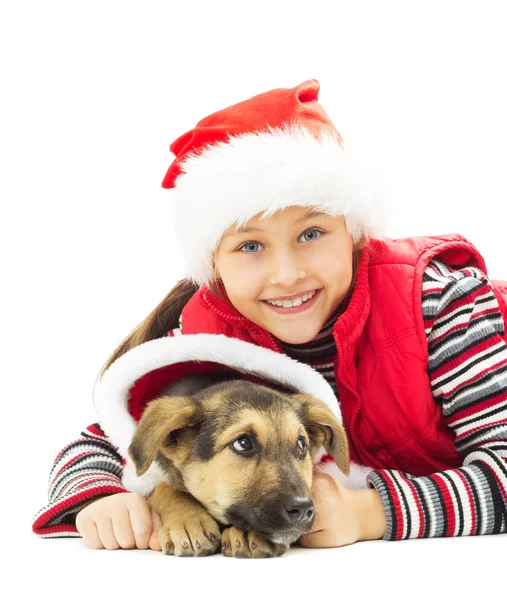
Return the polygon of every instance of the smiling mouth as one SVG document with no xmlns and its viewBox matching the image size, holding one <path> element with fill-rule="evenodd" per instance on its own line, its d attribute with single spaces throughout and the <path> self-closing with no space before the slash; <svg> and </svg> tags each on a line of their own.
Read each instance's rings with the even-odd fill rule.
<svg viewBox="0 0 507 600">
<path fill-rule="evenodd" d="M 271 311 L 280 314 L 295 314 L 309 310 L 317 303 L 322 293 L 322 287 L 316 290 L 311 298 L 303 302 L 298 305 L 292 306 L 283 306 L 272 304 L 266 300 L 260 301 Z"/>
</svg>

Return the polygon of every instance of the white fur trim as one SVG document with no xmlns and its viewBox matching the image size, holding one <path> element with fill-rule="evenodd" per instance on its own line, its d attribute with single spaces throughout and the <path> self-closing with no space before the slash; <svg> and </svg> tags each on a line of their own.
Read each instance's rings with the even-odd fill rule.
<svg viewBox="0 0 507 600">
<path fill-rule="evenodd" d="M 241 227 L 251 218 L 263 212 L 268 216 L 281 209 L 291 206 L 315 207 L 332 216 L 344 216 L 348 230 L 356 242 L 364 233 L 370 237 L 382 235 L 385 229 L 386 203 L 378 184 L 365 181 L 371 176 L 371 169 L 361 168 L 341 147 L 335 135 L 324 130 L 319 141 L 307 130 L 299 126 L 281 128 L 269 128 L 269 132 L 251 133 L 230 137 L 229 142 L 220 142 L 208 147 L 198 155 L 192 154 L 181 163 L 182 172 L 175 181 L 175 188 L 170 190 L 174 232 L 185 260 L 184 277 L 192 279 L 198 286 L 209 283 L 212 275 L 212 255 L 225 231 L 236 222 Z"/>
<path fill-rule="evenodd" d="M 159 483 L 165 480 L 165 476 L 163 471 L 155 461 L 143 476 L 139 477 L 137 475 L 135 467 L 129 456 L 123 469 L 122 480 L 122 485 L 131 492 L 140 493 L 147 496 L 156 486 Z"/>
<path fill-rule="evenodd" d="M 164 366 L 191 361 L 210 361 L 231 367 L 240 372 L 247 373 L 271 381 L 298 392 L 311 394 L 325 403 L 341 424 L 342 420 L 341 410 L 333 390 L 323 376 L 307 364 L 301 363 L 283 354 L 246 342 L 220 334 L 190 334 L 161 338 L 146 342 L 132 349 L 113 362 L 97 384 L 94 394 L 95 406 L 99 414 L 100 425 L 113 444 L 118 447 L 120 454 L 128 461 L 124 470 L 123 484 L 128 490 L 146 494 L 159 482 L 164 480 L 162 471 L 155 462 L 144 475 L 138 478 L 127 451 L 138 424 L 128 411 L 127 404 L 130 390 L 136 381 L 147 373 Z M 323 455 L 319 452 L 318 461 Z"/>
<path fill-rule="evenodd" d="M 349 476 L 345 476 L 338 468 L 334 461 L 327 461 L 322 466 L 317 465 L 319 471 L 322 471 L 330 475 L 341 484 L 348 488 L 359 489 L 367 488 L 366 477 L 373 469 L 370 467 L 362 466 L 357 464 L 351 465 L 351 471 Z"/>
</svg>

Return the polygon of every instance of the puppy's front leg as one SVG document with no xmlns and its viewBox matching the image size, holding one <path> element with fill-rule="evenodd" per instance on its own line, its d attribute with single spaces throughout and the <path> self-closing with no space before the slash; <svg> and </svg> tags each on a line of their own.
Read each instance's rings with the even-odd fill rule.
<svg viewBox="0 0 507 600">
<path fill-rule="evenodd" d="M 188 493 L 176 490 L 166 483 L 159 483 L 147 500 L 161 518 L 162 526 L 158 536 L 162 552 L 179 556 L 204 556 L 213 554 L 221 547 L 221 538 L 220 529 L 217 523 L 200 503 Z"/>
</svg>

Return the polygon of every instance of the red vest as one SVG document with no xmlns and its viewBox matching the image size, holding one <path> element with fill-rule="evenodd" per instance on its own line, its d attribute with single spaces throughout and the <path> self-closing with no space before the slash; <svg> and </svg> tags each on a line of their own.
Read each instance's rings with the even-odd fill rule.
<svg viewBox="0 0 507 600">
<path fill-rule="evenodd" d="M 337 318 L 333 333 L 336 344 L 335 377 L 345 427 L 348 435 L 352 460 L 376 468 L 398 469 L 419 476 L 460 466 L 462 461 L 454 446 L 455 433 L 445 425 L 440 404 L 433 399 L 427 372 L 428 352 L 422 312 L 422 277 L 429 260 L 436 257 L 452 267 L 475 266 L 487 274 L 486 266 L 480 252 L 459 233 L 439 236 L 373 240 L 361 252 L 354 289 L 347 310 Z M 231 336 L 283 353 L 279 340 L 242 315 L 229 303 L 218 299 L 203 285 L 187 303 L 182 312 L 182 334 L 207 333 Z M 507 281 L 491 281 L 505 321 L 507 317 Z"/>
</svg>

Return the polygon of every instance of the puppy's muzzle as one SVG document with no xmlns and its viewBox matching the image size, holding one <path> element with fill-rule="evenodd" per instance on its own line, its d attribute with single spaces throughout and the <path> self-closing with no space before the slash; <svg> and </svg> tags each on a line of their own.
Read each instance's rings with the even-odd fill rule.
<svg viewBox="0 0 507 600">
<path fill-rule="evenodd" d="M 310 522 L 313 524 L 314 512 L 313 502 L 311 498 L 292 496 L 287 496 L 282 501 L 285 512 L 293 526 L 298 527 L 306 528 Z"/>
<path fill-rule="evenodd" d="M 278 499 L 260 503 L 254 508 L 238 504 L 231 506 L 226 514 L 228 521 L 237 527 L 248 530 L 252 530 L 270 539 L 282 533 L 289 540 L 295 541 L 301 535 L 310 531 L 313 525 L 315 516 L 313 501 L 310 497 L 292 496 L 285 496 Z"/>
</svg>

